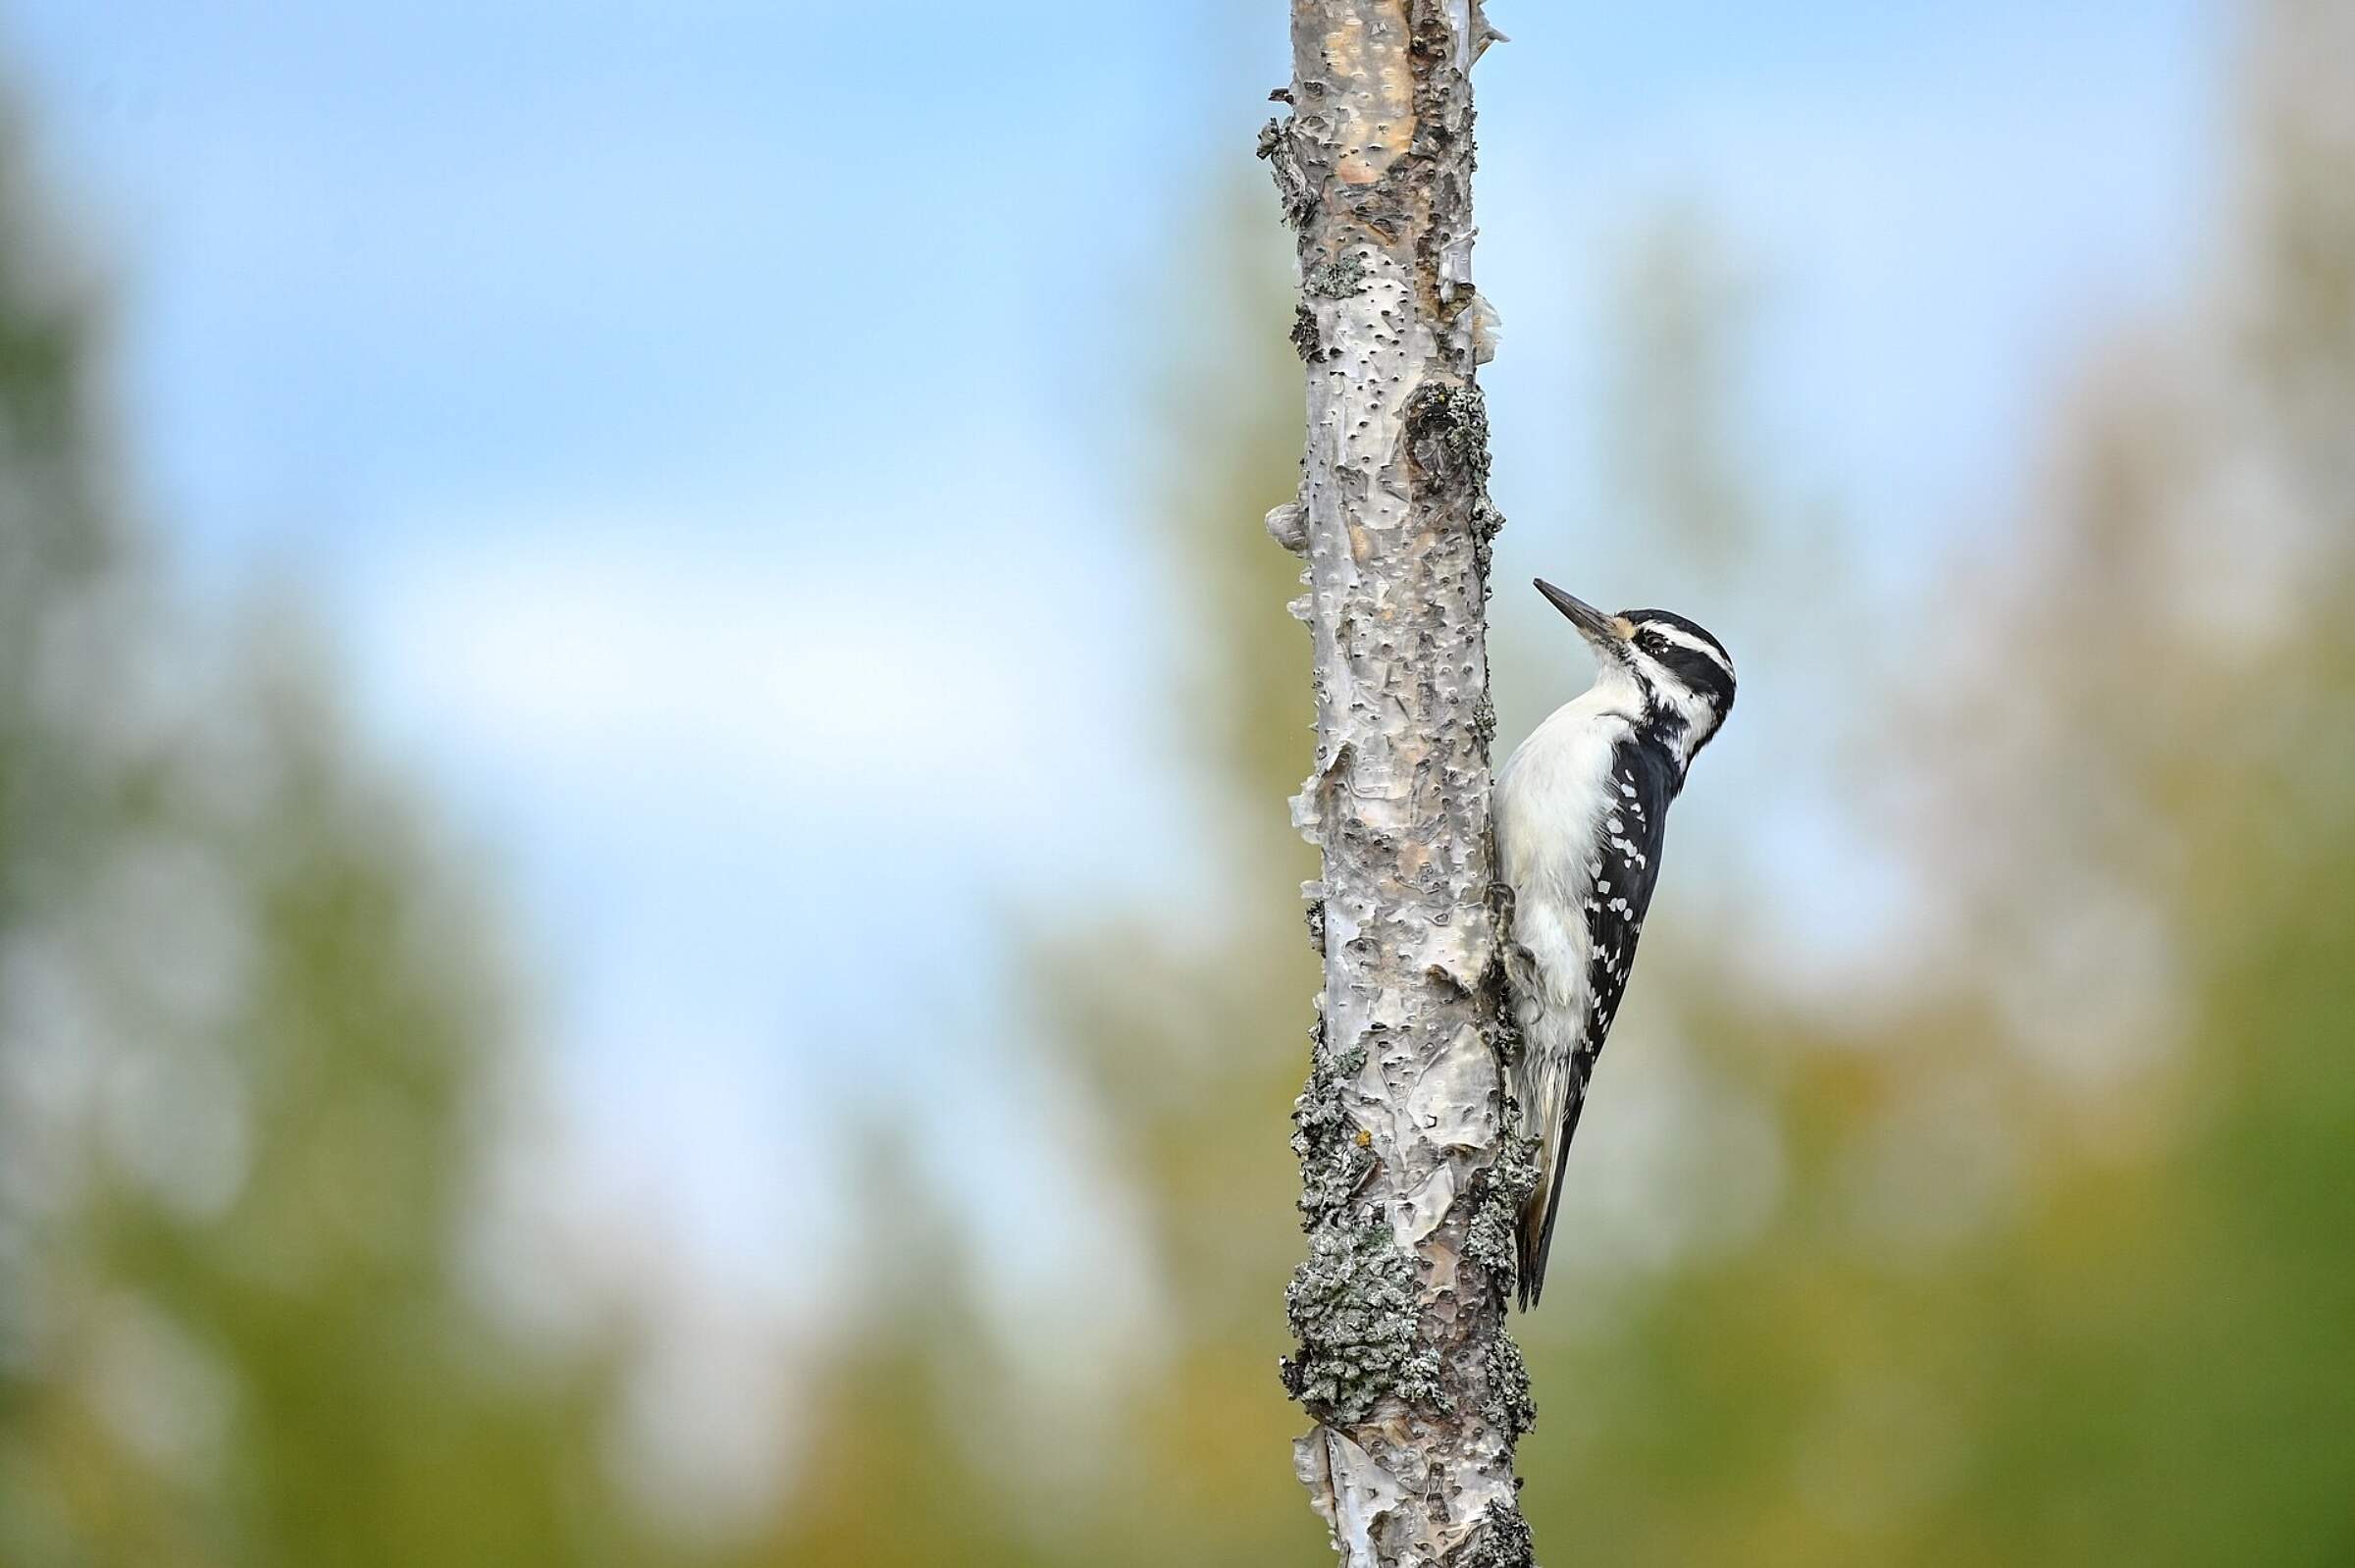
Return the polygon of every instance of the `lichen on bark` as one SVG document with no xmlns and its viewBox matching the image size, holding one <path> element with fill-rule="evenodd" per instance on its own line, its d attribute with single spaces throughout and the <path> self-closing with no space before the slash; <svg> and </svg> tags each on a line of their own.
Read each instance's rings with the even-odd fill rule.
<svg viewBox="0 0 2355 1568">
<path fill-rule="evenodd" d="M 1494 1164 L 1477 1176 L 1475 1185 L 1476 1207 L 1465 1249 L 1466 1258 L 1496 1273 L 1508 1290 L 1517 1283 L 1519 1215 L 1540 1180 L 1537 1140 L 1507 1132 Z"/>
<path fill-rule="evenodd" d="M 1490 544 L 1501 520 L 1489 498 L 1489 417 L 1475 377 L 1489 340 L 1462 325 L 1484 311 L 1471 281 L 1472 64 L 1494 35 L 1475 0 L 1293 0 L 1291 112 L 1260 135 L 1286 220 L 1297 229 L 1300 291 L 1293 335 L 1306 368 L 1307 434 L 1298 497 L 1269 514 L 1270 535 L 1304 556 L 1306 594 L 1293 607 L 1312 632 L 1317 750 L 1293 818 L 1325 858 L 1310 919 L 1324 973 L 1310 1073 L 1294 1111 L 1307 1252 L 1286 1295 L 1297 1349 L 1283 1361 L 1283 1383 L 1320 1424 L 1298 1446 L 1297 1468 L 1349 1565 L 1470 1562 L 1528 1539 L 1516 1507 L 1512 1445 L 1532 1418 L 1526 1371 L 1504 1329 L 1513 1230 L 1497 1219 L 1535 1179 L 1529 1154 L 1507 1135 L 1489 816 L 1492 707 L 1484 642 Z"/>
<path fill-rule="evenodd" d="M 1294 1135 L 1290 1143 L 1302 1167 L 1302 1192 L 1299 1205 L 1306 1226 L 1313 1229 L 1329 1217 L 1343 1215 L 1372 1162 L 1370 1137 L 1357 1126 L 1346 1101 L 1346 1084 L 1364 1066 L 1365 1052 L 1361 1047 L 1337 1055 L 1326 1047 L 1322 1025 L 1313 1031 L 1311 1073 L 1294 1106 Z"/>
<path fill-rule="evenodd" d="M 1481 1526 L 1455 1556 L 1447 1559 L 1446 1568 L 1535 1568 L 1534 1541 L 1528 1526 L 1518 1511 L 1492 1508 L 1482 1519 Z"/>
<path fill-rule="evenodd" d="M 1441 1385 L 1439 1357 L 1418 1333 L 1418 1290 L 1413 1264 L 1393 1244 L 1388 1227 L 1371 1221 L 1358 1227 L 1323 1226 L 1313 1232 L 1311 1256 L 1298 1269 L 1286 1294 L 1287 1317 L 1302 1348 L 1282 1364 L 1284 1384 L 1294 1397 L 1343 1423 L 1364 1421 L 1386 1397 L 1443 1414 L 1453 1407 Z"/>
<path fill-rule="evenodd" d="M 1366 271 L 1363 256 L 1351 251 L 1333 261 L 1315 263 L 1302 276 L 1301 288 L 1304 293 L 1338 298 L 1354 293 L 1363 283 Z"/>
<path fill-rule="evenodd" d="M 1480 1405 L 1482 1415 L 1492 1425 L 1511 1434 L 1515 1439 L 1536 1426 L 1537 1408 L 1527 1367 L 1515 1341 L 1506 1333 L 1492 1340 L 1486 1372 L 1486 1385 Z"/>
</svg>

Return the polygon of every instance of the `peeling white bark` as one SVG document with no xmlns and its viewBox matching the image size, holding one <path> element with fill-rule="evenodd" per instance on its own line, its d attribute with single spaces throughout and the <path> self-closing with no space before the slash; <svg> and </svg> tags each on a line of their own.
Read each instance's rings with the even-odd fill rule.
<svg viewBox="0 0 2355 1568">
<path fill-rule="evenodd" d="M 1324 854 L 1323 879 L 1307 888 L 1325 966 L 1312 1073 L 1296 1113 L 1309 1255 L 1286 1297 L 1300 1348 L 1285 1364 L 1286 1384 L 1320 1423 L 1296 1447 L 1297 1469 L 1346 1564 L 1518 1568 L 1531 1560 L 1512 1475 L 1512 1446 L 1530 1419 L 1526 1378 L 1504 1326 L 1513 1217 L 1535 1172 L 1508 1134 L 1495 1002 L 1485 612 L 1488 547 L 1498 521 L 1486 497 L 1487 424 L 1474 375 L 1493 347 L 1493 315 L 1471 287 L 1472 64 L 1493 37 L 1477 0 L 1292 0 L 1292 113 L 1260 139 L 1299 240 L 1301 302 L 1293 337 L 1307 364 L 1307 440 L 1299 498 L 1269 515 L 1271 536 L 1308 559 L 1297 612 L 1313 630 L 1317 721 L 1315 767 L 1293 805 L 1294 820 Z"/>
</svg>

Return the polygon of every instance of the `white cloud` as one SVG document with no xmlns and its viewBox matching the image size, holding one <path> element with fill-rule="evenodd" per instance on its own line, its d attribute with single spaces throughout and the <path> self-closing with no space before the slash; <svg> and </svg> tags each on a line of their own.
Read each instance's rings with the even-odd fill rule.
<svg viewBox="0 0 2355 1568">
<path fill-rule="evenodd" d="M 1067 829 L 1080 794 L 1058 800 L 1048 783 L 1080 738 L 1056 716 L 1077 702 L 1113 708 L 1106 672 L 1061 629 L 1069 624 L 1035 579 L 1010 570 L 991 578 L 927 579 L 885 557 L 804 567 L 787 558 L 741 560 L 713 552 L 664 554 L 659 527 L 629 531 L 533 532 L 486 547 L 423 554 L 375 591 L 363 614 L 365 661 L 400 731 L 502 773 L 560 775 L 560 791 L 624 786 L 635 804 L 759 800 L 779 811 L 820 804 L 857 820 L 922 811 L 935 832 L 1055 824 Z"/>
<path fill-rule="evenodd" d="M 945 1196 L 1008 1272 L 985 1281 L 1009 1335 L 1025 1320 L 1012 1304 L 1038 1272 L 1067 1273 L 1077 1255 L 1140 1295 L 1138 1261 L 1116 1243 L 1133 1228 L 1114 1195 L 1064 1206 L 1041 1235 L 1047 1194 L 1093 1190 L 1082 1178 L 1101 1157 L 1080 1136 L 1080 1115 L 1003 1034 L 999 894 L 1009 891 L 1079 908 L 1155 856 L 1176 836 L 1135 827 L 1169 815 L 1131 692 L 1151 646 L 1121 624 L 1120 583 L 1099 552 L 1002 527 L 989 536 L 988 560 L 915 550 L 883 525 L 830 529 L 804 549 L 780 527 L 768 549 L 720 548 L 711 529 L 594 514 L 551 526 L 543 512 L 390 533 L 408 542 L 346 589 L 371 726 L 438 785 L 506 864 L 528 947 L 545 953 L 550 1166 L 535 1171 L 529 1208 L 542 1219 L 597 1238 L 592 1277 L 641 1279 L 632 1251 L 650 1236 L 692 1256 L 706 1277 L 788 1311 L 808 1312 L 846 1243 L 844 1159 L 867 1115 L 905 1122 L 918 1147 L 958 1147 L 965 1164 Z M 584 1226 L 550 1222 L 547 1211 L 578 1206 Z"/>
</svg>

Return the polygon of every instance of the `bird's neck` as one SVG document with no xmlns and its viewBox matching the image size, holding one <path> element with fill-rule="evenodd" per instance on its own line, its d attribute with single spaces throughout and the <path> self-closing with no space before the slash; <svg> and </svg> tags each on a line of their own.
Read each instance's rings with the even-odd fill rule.
<svg viewBox="0 0 2355 1568">
<path fill-rule="evenodd" d="M 1635 743 L 1664 763 L 1669 780 L 1671 797 L 1681 792 L 1694 752 L 1698 749 L 1697 731 L 1672 709 L 1651 709 L 1634 725 L 1633 736 Z"/>
<path fill-rule="evenodd" d="M 1690 761 L 1702 734 L 1698 718 L 1648 688 L 1622 665 L 1604 663 L 1588 689 L 1558 710 L 1532 742 L 1554 738 L 1563 745 L 1592 723 L 1615 719 L 1625 726 L 1627 738 L 1665 764 L 1673 792 L 1681 790 Z"/>
<path fill-rule="evenodd" d="M 1712 716 L 1697 698 L 1680 701 L 1678 693 L 1647 685 L 1626 671 L 1605 671 L 1597 678 L 1595 691 L 1609 689 L 1610 706 L 1627 716 L 1635 742 L 1667 763 L 1673 789 L 1680 791 L 1693 758 L 1707 736 Z"/>
</svg>

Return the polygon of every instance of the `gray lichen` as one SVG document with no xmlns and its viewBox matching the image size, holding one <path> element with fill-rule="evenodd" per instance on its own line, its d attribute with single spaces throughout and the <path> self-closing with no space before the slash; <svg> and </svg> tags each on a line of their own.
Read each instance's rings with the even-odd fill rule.
<svg viewBox="0 0 2355 1568">
<path fill-rule="evenodd" d="M 1520 1214 L 1540 1181 L 1537 1140 L 1507 1132 L 1495 1163 L 1474 1177 L 1476 1206 L 1464 1248 L 1464 1258 L 1488 1269 L 1502 1288 L 1512 1286 L 1517 1263 L 1517 1239 Z"/>
<path fill-rule="evenodd" d="M 1518 955 L 1526 952 L 1515 941 L 1514 926 L 1517 900 L 1511 885 L 1498 879 L 1488 886 L 1486 902 L 1493 932 L 1490 966 L 1482 977 L 1490 1004 L 1484 1017 L 1490 1042 L 1500 1063 L 1509 1070 L 1520 1062 L 1524 1045 L 1513 997 Z M 1505 1110 L 1505 1125 L 1518 1125 L 1518 1110 L 1508 1094 Z M 1497 863 L 1492 835 L 1488 850 L 1491 864 Z"/>
<path fill-rule="evenodd" d="M 1494 541 L 1504 525 L 1504 517 L 1484 492 L 1475 503 L 1472 524 L 1476 564 L 1482 586 L 1484 603 L 1492 592 L 1492 577 Z"/>
<path fill-rule="evenodd" d="M 1314 363 L 1321 345 L 1319 329 L 1315 315 L 1305 304 L 1295 305 L 1295 316 L 1289 339 L 1302 362 Z"/>
<path fill-rule="evenodd" d="M 1269 162 L 1286 222 L 1295 228 L 1301 227 L 1316 212 L 1317 200 L 1314 186 L 1303 165 L 1292 138 L 1289 125 L 1284 120 L 1271 119 L 1259 132 L 1256 155 Z"/>
<path fill-rule="evenodd" d="M 1524 1518 L 1514 1506 L 1492 1501 L 1483 1513 L 1481 1528 L 1448 1559 L 1448 1568 L 1535 1568 L 1534 1539 Z"/>
<path fill-rule="evenodd" d="M 1354 1223 L 1331 1220 L 1312 1230 L 1310 1256 L 1298 1267 L 1286 1293 L 1287 1318 L 1300 1346 L 1281 1364 L 1284 1387 L 1323 1422 L 1364 1422 L 1386 1396 L 1445 1413 L 1452 1407 L 1442 1387 L 1439 1355 L 1420 1341 L 1417 1281 L 1413 1264 L 1398 1250 L 1387 1226 L 1371 1220 Z"/>
<path fill-rule="evenodd" d="M 1490 1027 L 1491 1045 L 1500 1063 L 1508 1069 L 1518 1066 L 1523 1058 L 1524 1041 L 1518 1022 L 1508 1014 L 1496 1019 Z M 1508 1109 L 1508 1123 L 1514 1114 Z"/>
<path fill-rule="evenodd" d="M 1499 1334 L 1490 1342 L 1485 1370 L 1485 1388 L 1480 1404 L 1481 1415 L 1511 1441 L 1536 1427 L 1537 1409 L 1529 1374 L 1521 1352 L 1510 1334 Z"/>
<path fill-rule="evenodd" d="M 1361 1046 L 1334 1054 L 1326 1046 L 1322 1018 L 1312 1034 L 1311 1072 L 1293 1107 L 1294 1133 L 1290 1145 L 1300 1162 L 1303 1191 L 1298 1203 L 1307 1228 L 1345 1210 L 1374 1159 L 1346 1104 L 1346 1085 L 1364 1066 L 1367 1054 Z M 1322 942 L 1321 922 L 1312 922 L 1312 933 Z"/>
<path fill-rule="evenodd" d="M 1337 260 L 1319 263 L 1306 269 L 1302 278 L 1302 288 L 1305 293 L 1332 298 L 1340 298 L 1355 294 L 1363 287 L 1367 274 L 1362 255 L 1352 251 L 1343 253 Z"/>
<path fill-rule="evenodd" d="M 1476 739 L 1484 754 L 1492 743 L 1497 728 L 1497 717 L 1492 700 L 1485 691 L 1476 702 L 1472 721 Z"/>
</svg>

